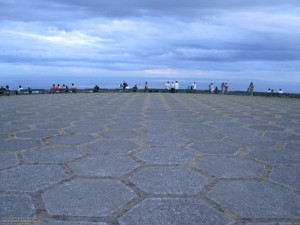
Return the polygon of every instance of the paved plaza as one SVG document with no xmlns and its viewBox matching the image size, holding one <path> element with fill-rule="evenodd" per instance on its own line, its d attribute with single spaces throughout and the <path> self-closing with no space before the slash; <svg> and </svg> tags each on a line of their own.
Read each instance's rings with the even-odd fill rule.
<svg viewBox="0 0 300 225">
<path fill-rule="evenodd" d="M 0 97 L 0 224 L 78 225 L 259 225 L 300 225 L 300 99 L 196 94 L 142 93 L 92 93 L 88 94 L 53 94 Z"/>
</svg>

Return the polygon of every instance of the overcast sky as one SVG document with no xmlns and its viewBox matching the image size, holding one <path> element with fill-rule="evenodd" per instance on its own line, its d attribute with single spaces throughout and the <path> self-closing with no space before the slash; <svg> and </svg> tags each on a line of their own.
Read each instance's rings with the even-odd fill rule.
<svg viewBox="0 0 300 225">
<path fill-rule="evenodd" d="M 187 77 L 216 80 L 267 81 L 300 84 L 300 0 L 294 0 L 143 0 L 7 0 L 0 0 L 0 76 L 31 75 L 36 75 L 48 77 L 53 74 L 67 76 L 75 74 L 85 76 L 108 76 L 168 77 L 172 78 Z"/>
</svg>

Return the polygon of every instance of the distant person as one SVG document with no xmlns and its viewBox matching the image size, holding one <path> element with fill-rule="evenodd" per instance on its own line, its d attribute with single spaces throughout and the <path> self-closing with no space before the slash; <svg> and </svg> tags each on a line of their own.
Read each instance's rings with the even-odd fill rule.
<svg viewBox="0 0 300 225">
<path fill-rule="evenodd" d="M 71 88 L 72 93 L 76 93 L 77 89 L 76 90 L 76 86 L 73 82 Z"/>
<path fill-rule="evenodd" d="M 229 87 L 227 83 L 225 83 L 223 88 L 224 90 L 224 95 L 227 95 L 228 93 L 228 89 Z"/>
<path fill-rule="evenodd" d="M 191 87 L 191 90 L 194 91 L 198 90 L 197 89 L 196 81 L 195 83 L 194 81 Z"/>
<path fill-rule="evenodd" d="M 214 84 L 212 83 L 210 83 L 209 88 L 210 93 L 213 94 L 214 94 Z"/>
<path fill-rule="evenodd" d="M 100 89 L 98 85 L 95 85 L 93 89 L 93 92 L 98 92 Z"/>
<path fill-rule="evenodd" d="M 283 94 L 283 90 L 281 89 L 279 89 L 278 93 L 281 94 Z"/>
<path fill-rule="evenodd" d="M 54 83 L 51 88 L 51 93 L 55 93 L 56 89 L 56 87 Z"/>
<path fill-rule="evenodd" d="M 123 90 L 127 89 L 128 85 L 124 80 L 123 85 Z"/>
<path fill-rule="evenodd" d="M 68 93 L 69 91 L 68 85 L 66 85 L 65 92 Z"/>
<path fill-rule="evenodd" d="M 221 88 L 221 92 L 223 95 L 225 91 L 224 87 L 225 83 L 223 82 L 222 81 Z"/>
<path fill-rule="evenodd" d="M 170 84 L 171 89 L 171 93 L 175 93 L 175 86 L 174 82 L 171 82 L 171 86 Z"/>
<path fill-rule="evenodd" d="M 57 86 L 56 92 L 61 92 L 61 87 L 59 83 Z"/>
<path fill-rule="evenodd" d="M 170 92 L 171 88 L 171 86 L 168 80 L 165 85 L 165 88 L 166 92 Z"/>
<path fill-rule="evenodd" d="M 144 87 L 144 92 L 147 92 L 148 90 L 148 84 L 149 83 L 145 82 Z"/>
<path fill-rule="evenodd" d="M 21 90 L 23 90 L 23 88 L 20 84 L 16 92 L 16 96 L 17 95 L 21 93 Z"/>
<path fill-rule="evenodd" d="M 10 89 L 9 85 L 6 85 L 6 90 L 10 90 Z"/>
<path fill-rule="evenodd" d="M 250 82 L 248 89 L 250 97 L 251 96 L 253 96 L 254 90 L 254 86 L 253 82 Z"/>
<path fill-rule="evenodd" d="M 133 92 L 137 92 L 138 88 L 136 84 L 132 89 Z"/>
<path fill-rule="evenodd" d="M 66 87 L 64 83 L 61 88 L 61 92 L 63 93 L 66 92 Z"/>
<path fill-rule="evenodd" d="M 219 94 L 219 92 L 218 87 L 215 87 L 214 92 L 214 94 Z"/>
<path fill-rule="evenodd" d="M 178 92 L 179 88 L 179 84 L 177 80 L 174 85 L 175 92 Z"/>
</svg>

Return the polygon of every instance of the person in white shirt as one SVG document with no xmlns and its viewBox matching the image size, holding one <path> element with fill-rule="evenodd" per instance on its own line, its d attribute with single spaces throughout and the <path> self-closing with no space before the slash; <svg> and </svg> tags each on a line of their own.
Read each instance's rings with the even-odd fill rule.
<svg viewBox="0 0 300 225">
<path fill-rule="evenodd" d="M 168 80 L 167 83 L 165 85 L 166 92 L 169 92 L 171 88 L 171 86 Z"/>
<path fill-rule="evenodd" d="M 179 88 L 179 84 L 178 81 L 176 81 L 174 87 L 175 85 L 175 91 L 177 92 Z"/>
<path fill-rule="evenodd" d="M 281 89 L 279 89 L 278 93 L 281 94 L 283 94 L 283 90 Z"/>
<path fill-rule="evenodd" d="M 175 93 L 175 85 L 173 81 L 171 84 L 171 93 Z"/>
<path fill-rule="evenodd" d="M 192 87 L 192 90 L 196 90 L 197 89 L 196 84 L 196 82 L 194 82 L 191 87 Z"/>
</svg>

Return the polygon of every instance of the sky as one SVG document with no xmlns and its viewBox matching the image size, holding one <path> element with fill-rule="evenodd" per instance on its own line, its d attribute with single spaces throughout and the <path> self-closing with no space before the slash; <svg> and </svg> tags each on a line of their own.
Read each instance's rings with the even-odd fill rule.
<svg viewBox="0 0 300 225">
<path fill-rule="evenodd" d="M 245 89 L 252 80 L 261 90 L 280 87 L 290 92 L 300 92 L 300 0 L 163 0 L 7 0 L 0 0 L 0 85 L 13 84 L 13 82 L 32 80 L 52 83 L 59 77 L 63 79 L 96 79 L 100 81 L 111 78 L 118 80 L 135 79 L 144 80 L 148 79 L 177 80 L 194 81 L 205 84 L 209 82 L 228 82 L 231 89 Z"/>
</svg>

